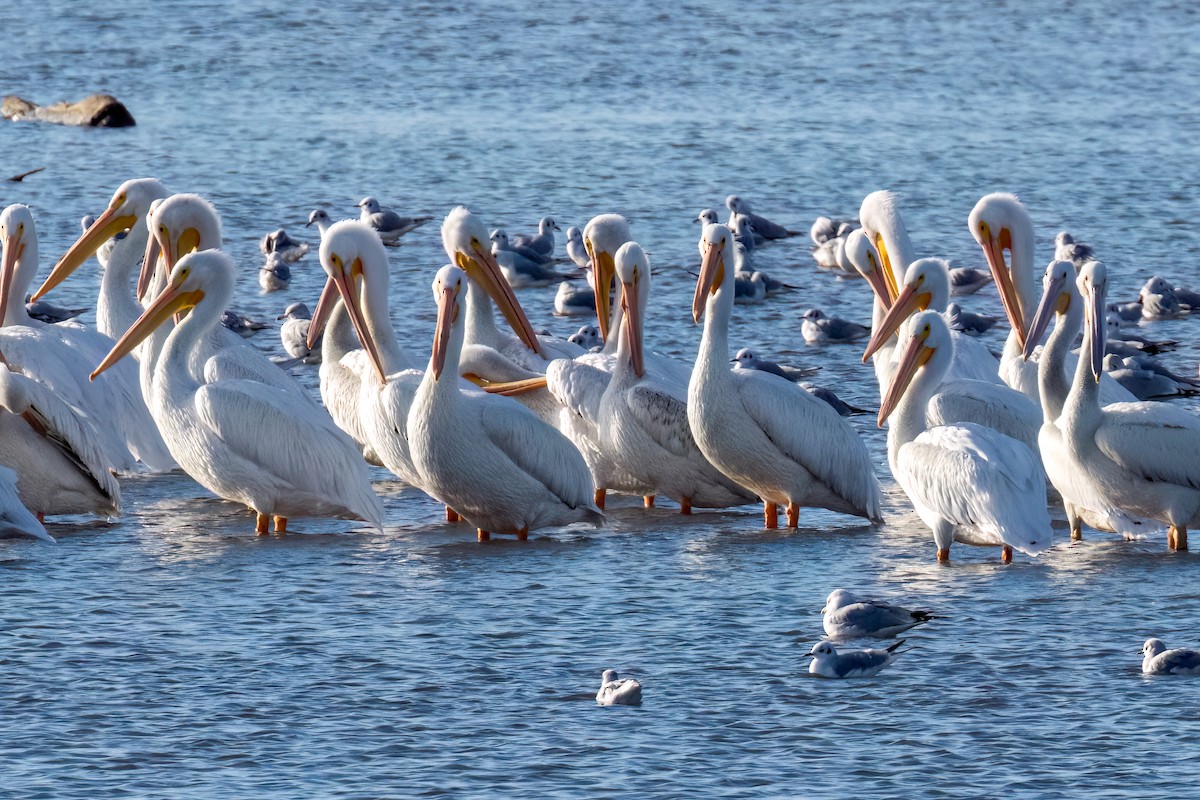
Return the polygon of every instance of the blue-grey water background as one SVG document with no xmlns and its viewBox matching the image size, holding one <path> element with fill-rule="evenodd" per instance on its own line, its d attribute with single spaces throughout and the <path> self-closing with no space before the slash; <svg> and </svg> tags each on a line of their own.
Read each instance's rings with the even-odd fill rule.
<svg viewBox="0 0 1200 800">
<path fill-rule="evenodd" d="M 1199 644 L 1196 555 L 1167 555 L 1163 539 L 1126 543 L 1102 534 L 1002 568 L 995 551 L 956 546 L 951 567 L 936 566 L 930 537 L 890 478 L 872 417 L 856 417 L 887 490 L 887 524 L 875 529 L 826 513 L 805 511 L 799 533 L 763 532 L 758 508 L 680 516 L 616 500 L 606 529 L 477 544 L 466 525 L 446 525 L 435 503 L 378 475 L 389 523 L 381 535 L 323 520 L 296 520 L 298 536 L 256 538 L 246 511 L 212 498 L 183 475 L 125 481 L 122 519 L 51 521 L 58 544 L 0 541 L 0 795 L 7 797 L 719 797 L 1178 795 L 1195 787 L 1197 682 L 1140 677 L 1138 647 L 1152 634 L 1175 646 Z M 245 267 L 237 307 L 269 321 L 293 300 L 315 301 L 323 276 L 313 254 L 301 261 L 288 291 L 264 296 L 257 290 L 258 237 L 279 226 L 316 244 L 302 222 L 314 206 L 348 217 L 367 193 L 406 212 L 441 215 L 460 202 L 511 232 L 529 230 L 543 213 L 579 226 L 599 212 L 622 211 L 659 269 L 648 336 L 656 349 L 690 358 L 700 338 L 689 318 L 698 211 L 738 191 L 760 212 L 806 231 L 816 215 L 853 216 L 866 192 L 895 189 L 918 252 L 981 266 L 965 215 L 983 193 L 1017 191 L 1034 215 L 1039 263 L 1050 260 L 1052 235 L 1063 227 L 1097 246 L 1124 298 L 1155 272 L 1196 285 L 1200 11 L 1192 2 L 1054 2 L 644 3 L 157 2 L 45 0 L 0 7 L 0 89 L 45 103 L 107 90 L 126 102 L 139 124 L 126 131 L 0 123 L 0 174 L 47 166 L 22 184 L 0 183 L 0 200 L 34 208 L 45 272 L 124 179 L 149 175 L 210 198 L 222 212 L 228 249 Z M 806 237 L 764 247 L 757 264 L 802 290 L 736 312 L 732 341 L 789 362 L 823 366 L 819 381 L 870 408 L 879 400 L 857 347 L 805 347 L 798 313 L 811 305 L 868 322 L 867 287 L 815 273 Z M 819 637 L 822 600 L 836 586 L 898 598 L 946 617 L 911 633 L 907 655 L 875 679 L 844 683 L 808 679 L 804 654 Z M 444 258 L 434 224 L 392 249 L 394 322 L 404 345 L 426 353 L 434 315 L 428 285 Z M 599 709 L 591 698 L 607 666 L 639 676 L 646 686 L 642 709 Z M 1167 362 L 1189 375 L 1196 371 L 1200 320 L 1148 325 L 1143 332 L 1184 342 Z M 535 323 L 565 335 L 582 323 L 549 316 L 553 287 L 520 293 Z M 94 261 L 50 299 L 94 304 Z M 1000 313 L 994 287 L 964 302 L 967 308 Z M 281 355 L 273 329 L 254 343 Z"/>
</svg>

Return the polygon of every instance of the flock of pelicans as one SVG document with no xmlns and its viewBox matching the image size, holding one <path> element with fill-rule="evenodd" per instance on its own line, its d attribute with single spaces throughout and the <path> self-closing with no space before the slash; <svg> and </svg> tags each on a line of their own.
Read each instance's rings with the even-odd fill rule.
<svg viewBox="0 0 1200 800">
<path fill-rule="evenodd" d="M 289 517 L 324 516 L 383 525 L 383 508 L 369 480 L 368 463 L 383 466 L 477 528 L 479 539 L 577 523 L 602 525 L 606 492 L 671 498 L 684 512 L 762 502 L 767 527 L 777 527 L 780 505 L 793 529 L 806 505 L 880 521 L 880 489 L 863 439 L 830 404 L 740 354 L 731 370 L 728 337 L 740 270 L 755 240 L 792 234 L 733 201 L 728 225 L 704 213 L 692 316 L 705 324 L 694 365 L 646 351 L 641 340 L 650 299 L 651 263 L 623 217 L 604 213 L 567 237 L 572 258 L 588 271 L 600 340 L 595 348 L 535 333 L 513 290 L 538 256 L 554 258 L 553 220 L 520 246 L 489 233 L 480 219 L 461 205 L 444 217 L 440 233 L 448 261 L 431 283 L 437 319 L 427 364 L 412 358 L 399 344 L 389 319 L 388 262 L 381 225 L 394 223 L 372 198 L 364 199 L 362 219 L 333 222 L 319 211 L 320 262 L 329 278 L 307 325 L 307 347 L 320 343 L 320 405 L 285 371 L 219 323 L 233 297 L 237 266 L 222 248 L 221 224 L 214 206 L 195 194 L 172 194 L 156 179 L 127 180 L 32 294 L 36 302 L 97 253 L 104 262 L 94 331 L 74 323 L 50 324 L 30 316 L 22 300 L 39 267 L 34 216 L 19 203 L 0 214 L 3 261 L 0 276 L 0 483 L 7 531 L 50 539 L 39 521 L 47 514 L 119 514 L 119 473 L 181 469 L 212 492 L 255 511 L 257 533 L 285 532 Z M 944 260 L 917 257 L 892 194 L 881 190 L 862 201 L 859 229 L 828 230 L 836 263 L 863 275 L 874 294 L 872 327 L 861 332 L 880 387 L 879 425 L 888 423 L 887 458 L 893 475 L 933 534 L 938 560 L 947 561 L 952 542 L 1001 547 L 1004 562 L 1016 549 L 1033 556 L 1053 544 L 1046 484 L 1061 498 L 1075 539 L 1086 525 L 1134 537 L 1167 527 L 1169 548 L 1186 550 L 1188 527 L 1200 524 L 1200 418 L 1169 404 L 1138 401 L 1103 370 L 1109 329 L 1106 267 L 1067 241 L 1046 269 L 1037 299 L 1032 221 L 1017 197 L 985 195 L 970 212 L 967 228 L 983 251 L 1012 329 L 1000 359 L 947 321 L 953 278 Z M 1175 289 L 1146 287 L 1142 313 L 1182 309 Z M 263 246 L 269 261 L 282 244 Z M 496 305 L 511 331 L 497 325 Z M 1071 352 L 1082 329 L 1080 356 Z"/>
</svg>

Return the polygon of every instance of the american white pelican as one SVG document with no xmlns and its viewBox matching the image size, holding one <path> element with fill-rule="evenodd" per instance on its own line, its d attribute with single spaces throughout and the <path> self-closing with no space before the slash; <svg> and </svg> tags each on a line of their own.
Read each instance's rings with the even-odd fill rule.
<svg viewBox="0 0 1200 800">
<path fill-rule="evenodd" d="M 1074 460 L 1057 423 L 1070 389 L 1065 363 L 1083 322 L 1085 312 L 1082 298 L 1076 285 L 1076 270 L 1070 261 L 1054 261 L 1048 266 L 1044 280 L 1044 294 L 1032 321 L 1024 352 L 1029 356 L 1040 341 L 1052 317 L 1056 320 L 1054 329 L 1040 353 L 1038 364 L 1039 386 L 1043 415 L 1038 441 L 1041 458 L 1049 479 L 1062 498 L 1070 527 L 1072 540 L 1082 540 L 1082 522 L 1102 530 L 1113 530 L 1128 536 L 1142 535 L 1150 528 L 1146 521 L 1130 517 L 1112 504 L 1093 480 L 1088 465 Z"/>
<path fill-rule="evenodd" d="M 120 470 L 132 469 L 134 457 L 156 472 L 175 467 L 141 396 L 136 366 L 127 364 L 94 386 L 84 379 L 91 367 L 112 345 L 112 340 L 98 332 L 75 324 L 49 325 L 29 317 L 23 300 L 28 286 L 37 271 L 38 243 L 32 214 L 26 205 L 14 204 L 0 213 L 0 236 L 3 240 L 3 261 L 0 267 L 0 329 L 5 330 L 3 354 L 18 370 L 45 383 L 92 418 L 96 434 L 104 440 L 98 443 L 110 459 L 109 465 Z M 22 329 L 30 329 L 40 343 L 33 351 L 24 350 Z"/>
<path fill-rule="evenodd" d="M 360 208 L 360 221 L 368 225 L 377 232 L 382 242 L 387 245 L 396 245 L 400 237 L 432 220 L 433 216 L 403 216 L 388 208 L 382 207 L 374 197 L 367 196 L 356 205 Z"/>
<path fill-rule="evenodd" d="M 891 191 L 880 190 L 867 195 L 860 206 L 859 215 L 863 231 L 880 256 L 881 273 L 887 287 L 889 300 L 895 298 L 909 264 L 916 260 L 916 254 L 896 205 L 896 197 Z"/>
<path fill-rule="evenodd" d="M 634 678 L 619 678 L 616 670 L 609 669 L 602 672 L 602 684 L 596 696 L 596 703 L 602 706 L 624 705 L 633 706 L 641 706 L 642 698 L 642 685 Z"/>
<path fill-rule="evenodd" d="M 286 532 L 287 519 L 298 515 L 360 519 L 377 528 L 382 528 L 383 506 L 372 491 L 366 466 L 353 442 L 340 431 L 325 412 L 287 392 L 251 380 L 219 379 L 203 384 L 194 377 L 190 364 L 197 353 L 206 353 L 219 317 L 232 298 L 234 286 L 234 262 L 221 251 L 207 250 L 185 255 L 175 265 L 163 290 L 92 374 L 101 374 L 173 314 L 191 309 L 166 339 L 156 365 L 153 415 L 175 459 L 190 476 L 220 497 L 244 504 L 257 513 L 256 532 L 266 534 L 269 517 L 273 517 L 276 532 Z"/>
<path fill-rule="evenodd" d="M 513 533 L 523 540 L 533 529 L 584 522 L 599 526 L 605 517 L 592 502 L 593 484 L 582 457 L 562 434 L 512 399 L 460 391 L 458 374 L 460 356 L 465 336 L 462 297 L 469 279 L 464 271 L 449 265 L 439 270 L 433 286 L 439 313 L 432 354 L 408 415 L 407 432 L 412 461 L 422 477 L 421 487 L 477 527 L 481 541 L 493 533 Z"/>
<path fill-rule="evenodd" d="M 1140 651 L 1144 656 L 1142 667 L 1143 674 L 1173 675 L 1200 675 L 1200 651 L 1184 648 L 1172 649 L 1168 650 L 1163 642 L 1155 637 L 1146 641 Z"/>
<path fill-rule="evenodd" d="M 980 199 L 969 214 L 968 225 L 973 236 L 982 248 L 994 278 L 1007 316 L 1012 327 L 1000 360 L 999 374 L 1005 383 L 1040 404 L 1037 361 L 1038 356 L 1022 357 L 1025 343 L 1037 301 L 1035 281 L 1033 224 L 1029 213 L 1015 195 L 1004 193 L 992 193 Z M 1109 377 L 1102 384 L 1102 398 L 1105 403 L 1131 401 L 1135 397 Z M 1004 250 L 1009 250 L 1009 263 L 1005 261 Z"/>
<path fill-rule="evenodd" d="M 6 364 L 0 363 L 0 461 L 17 472 L 17 491 L 24 506 L 38 516 L 83 513 L 107 517 L 119 516 L 121 503 L 119 487 L 103 451 L 98 447 L 92 420 L 60 398 L 56 392 L 35 380 L 10 370 Z"/>
<path fill-rule="evenodd" d="M 1200 523 L 1200 418 L 1168 404 L 1151 402 L 1116 403 L 1101 408 L 1099 386 L 1105 338 L 1104 314 L 1108 272 L 1101 262 L 1089 262 L 1079 271 L 1078 286 L 1084 300 L 1085 323 L 1083 344 L 1072 384 L 1058 422 L 1072 460 L 1086 470 L 1110 504 L 1133 517 L 1157 520 L 1169 526 L 1168 547 L 1177 550 L 1187 550 L 1187 528 Z"/>
<path fill-rule="evenodd" d="M 1046 476 L 1036 455 L 1024 444 L 992 429 L 971 423 L 928 428 L 925 408 L 944 377 L 953 358 L 951 333 L 942 315 L 927 310 L 914 317 L 904 351 L 879 412 L 879 425 L 889 419 L 888 456 L 893 475 L 909 497 L 918 515 L 933 531 L 939 561 L 949 561 L 949 547 L 953 540 L 975 545 L 1001 545 L 1003 561 L 1011 561 L 1012 547 L 1034 556 L 1051 545 L 1051 526 L 1046 504 Z"/>
<path fill-rule="evenodd" d="M 643 495 L 663 494 L 680 503 L 683 514 L 689 514 L 692 507 L 721 508 L 755 502 L 754 494 L 735 483 L 710 464 L 696 446 L 690 428 L 687 411 L 687 385 L 680 374 L 657 374 L 645 358 L 642 336 L 649 295 L 651 270 L 648 259 L 639 244 L 627 242 L 615 253 L 615 271 L 620 283 L 623 318 L 615 333 L 619 341 L 614 367 L 600 404 L 598 426 L 600 443 L 611 460 L 620 464 L 629 475 L 649 488 L 642 490 Z"/>
<path fill-rule="evenodd" d="M 729 369 L 728 325 L 733 303 L 733 271 L 727 261 L 733 248 L 732 234 L 722 225 L 706 225 L 700 243 L 702 262 L 693 302 L 693 315 L 696 322 L 707 313 L 701 345 L 688 387 L 688 419 L 698 447 L 710 462 L 735 482 L 755 492 L 763 501 L 767 528 L 777 526 L 777 504 L 787 504 L 788 527 L 797 527 L 800 506 L 814 506 L 880 520 L 880 492 L 865 445 L 846 421 L 823 402 L 793 384 L 758 371 Z"/>
<path fill-rule="evenodd" d="M 0 466 L 0 537 L 7 538 L 17 536 L 41 539 L 53 543 L 55 539 L 47 533 L 41 521 L 24 506 L 18 495 L 17 488 L 17 474 L 7 467 Z"/>
<path fill-rule="evenodd" d="M 810 673 L 826 678 L 841 679 L 874 676 L 899 656 L 897 649 L 907 640 L 900 640 L 883 649 L 852 650 L 839 652 L 832 642 L 826 641 L 820 642 L 813 647 L 809 654 L 813 659 L 809 668 Z"/>
<path fill-rule="evenodd" d="M 896 605 L 860 597 L 844 589 L 836 589 L 830 593 L 823 609 L 823 627 L 827 636 L 836 639 L 846 639 L 868 637 L 889 638 L 922 623 L 939 618 L 929 612 L 921 610 L 912 610 Z"/>
</svg>

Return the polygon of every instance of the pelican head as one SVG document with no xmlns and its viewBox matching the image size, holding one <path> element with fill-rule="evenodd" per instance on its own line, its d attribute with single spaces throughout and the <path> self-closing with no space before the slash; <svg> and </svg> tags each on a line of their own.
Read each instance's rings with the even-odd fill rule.
<svg viewBox="0 0 1200 800">
<path fill-rule="evenodd" d="M 862 229 L 870 242 L 875 247 L 881 262 L 884 280 L 888 288 L 888 296 L 894 299 L 898 291 L 898 277 L 908 265 L 894 262 L 900 255 L 894 251 L 902 239 L 907 239 L 907 232 L 896 205 L 896 196 L 888 190 L 878 190 L 867 195 L 860 205 L 859 216 Z M 892 242 L 893 249 L 889 249 L 888 241 Z"/>
<path fill-rule="evenodd" d="M 906 319 L 913 314 L 934 307 L 936 311 L 944 309 L 949 297 L 949 265 L 945 260 L 937 258 L 925 258 L 912 262 L 905 274 L 903 285 L 893 304 L 873 335 L 863 355 L 863 362 L 867 361 L 895 332 Z"/>
<path fill-rule="evenodd" d="M 914 317 L 910 326 L 911 333 L 880 408 L 877 424 L 881 427 L 898 405 L 918 372 L 937 356 L 933 366 L 939 380 L 947 367 L 952 356 L 952 340 L 949 327 L 942 315 L 935 311 L 923 311 Z"/>
<path fill-rule="evenodd" d="M 980 199 L 969 214 L 968 223 L 970 232 L 982 249 L 1000 294 L 1001 300 L 1013 329 L 1017 335 L 1019 345 L 1024 348 L 1026 337 L 1025 310 L 1022 306 L 1017 283 L 1032 278 L 1023 274 L 1014 274 L 1019 270 L 1032 268 L 1032 263 L 1027 266 L 1019 265 L 1017 261 L 1032 256 L 1033 231 L 1031 218 L 1021 202 L 1015 195 L 1006 193 L 992 193 Z M 1004 250 L 1010 251 L 1011 264 L 1005 261 Z"/>
<path fill-rule="evenodd" d="M 702 261 L 693 300 L 693 320 L 698 323 L 703 315 L 708 296 L 716 296 L 726 283 L 732 283 L 734 275 L 732 270 L 726 268 L 726 259 L 733 256 L 733 236 L 728 227 L 720 224 L 707 224 L 704 228 L 698 245 Z"/>
<path fill-rule="evenodd" d="M 500 309 L 514 331 L 529 348 L 540 355 L 542 348 L 530 324 L 511 287 L 503 275 L 488 245 L 489 236 L 483 222 L 463 206 L 458 206 L 447 215 L 442 225 L 441 232 L 444 249 L 451 262 L 465 271 L 470 278 L 490 296 Z"/>
<path fill-rule="evenodd" d="M 701 211 L 693 221 L 694 224 L 708 225 L 709 224 L 715 224 L 719 222 L 718 216 L 716 211 L 710 208 Z"/>
<path fill-rule="evenodd" d="M 116 191 L 104 212 L 94 220 L 61 258 L 39 288 L 32 295 L 32 300 L 37 300 L 54 288 L 81 266 L 105 241 L 123 232 L 131 232 L 141 223 L 144 231 L 144 222 L 152 201 L 168 196 L 169 192 L 161 182 L 152 178 L 126 180 Z M 140 239 L 133 237 L 128 245 L 136 249 L 141 249 Z"/>
<path fill-rule="evenodd" d="M 1066 314 L 1071 308 L 1074 300 L 1078 298 L 1077 290 L 1075 286 L 1075 269 L 1071 261 L 1055 260 L 1048 265 L 1043 280 L 1044 292 L 1028 333 L 1022 353 L 1023 358 L 1027 360 L 1040 342 L 1052 316 Z"/>
<path fill-rule="evenodd" d="M 381 240 L 373 229 L 364 223 L 356 220 L 346 220 L 333 224 L 322 238 L 319 250 L 319 260 L 328 277 L 309 328 L 307 346 L 312 350 L 319 338 L 338 298 L 342 299 L 351 322 L 381 381 L 386 383 L 386 373 L 376 342 L 364 315 L 363 306 L 363 285 L 368 284 L 374 289 L 367 289 L 368 294 L 382 296 L 386 293 L 387 271 L 387 255 Z"/>
<path fill-rule="evenodd" d="M 551 230 L 562 230 L 552 217 L 543 217 L 539 222 L 539 234 L 545 234 Z"/>
<path fill-rule="evenodd" d="M 221 248 L 222 240 L 221 222 L 217 211 L 211 203 L 199 195 L 186 193 L 169 196 L 159 204 L 154 213 L 155 228 L 152 232 L 159 241 L 166 269 L 170 272 L 181 257 L 191 251 Z"/>
<path fill-rule="evenodd" d="M 367 196 L 360 200 L 356 207 L 360 208 L 364 213 L 369 214 L 379 213 L 381 210 L 381 206 L 377 200 L 377 199 L 371 196 Z"/>
<path fill-rule="evenodd" d="M 1167 650 L 1166 645 L 1160 640 L 1156 638 L 1151 638 L 1146 640 L 1139 652 L 1145 656 L 1149 657 L 1153 657 Z"/>
<path fill-rule="evenodd" d="M 609 296 L 615 274 L 614 257 L 617 250 L 626 242 L 631 241 L 632 237 L 627 220 L 623 216 L 616 214 L 604 214 L 595 217 L 586 224 L 583 234 L 585 249 L 593 265 L 594 286 L 598 324 L 605 339 L 609 337 L 609 328 L 612 320 L 609 305 Z"/>
<path fill-rule="evenodd" d="M 0 241 L 2 245 L 2 260 L 0 264 L 0 326 L 4 325 L 8 315 L 10 302 L 23 304 L 25 290 L 37 270 L 37 238 L 33 215 L 30 209 L 22 204 L 12 204 L 0 214 Z"/>
<path fill-rule="evenodd" d="M 864 229 L 858 228 L 850 232 L 846 237 L 845 252 L 849 261 L 868 283 L 877 299 L 885 309 L 891 308 L 892 298 L 879 252 Z"/>
<path fill-rule="evenodd" d="M 209 249 L 187 254 L 179 260 L 169 274 L 166 286 L 115 345 L 89 377 L 93 380 L 130 352 L 155 330 L 175 315 L 196 307 L 208 298 L 209 303 L 204 307 L 213 311 L 203 318 L 208 325 L 215 325 L 220 311 L 226 307 L 233 294 L 235 267 L 233 259 L 222 251 Z"/>
<path fill-rule="evenodd" d="M 462 327 L 461 316 L 462 293 L 465 289 L 468 276 L 462 269 L 452 265 L 444 265 L 437 273 L 432 285 L 434 298 L 438 309 L 437 321 L 429 369 L 433 374 L 435 379 L 440 379 L 451 345 L 451 332 L 457 332 L 457 350 L 461 348 Z"/>
<path fill-rule="evenodd" d="M 1084 301 L 1085 339 L 1090 338 L 1090 364 L 1094 378 L 1098 383 L 1103 371 L 1103 359 L 1106 347 L 1105 312 L 1105 302 L 1107 287 L 1107 269 L 1101 261 L 1087 262 L 1080 270 L 1077 279 L 1077 285 Z"/>
<path fill-rule="evenodd" d="M 136 286 L 136 297 L 139 302 L 143 302 L 151 286 L 152 281 L 158 269 L 162 251 L 157 236 L 151 233 L 147 237 L 145 251 L 143 255 L 141 268 Z M 166 198 L 159 198 L 152 201 L 146 215 L 146 224 L 148 231 L 153 231 L 157 225 L 156 212 Z"/>
<path fill-rule="evenodd" d="M 644 355 L 642 337 L 643 316 L 649 291 L 650 277 L 650 266 L 645 251 L 635 242 L 626 242 L 617 250 L 615 258 L 615 269 L 616 275 L 621 284 L 621 300 L 624 319 L 624 328 L 627 332 L 631 363 L 637 376 L 641 378 L 644 374 Z"/>
</svg>

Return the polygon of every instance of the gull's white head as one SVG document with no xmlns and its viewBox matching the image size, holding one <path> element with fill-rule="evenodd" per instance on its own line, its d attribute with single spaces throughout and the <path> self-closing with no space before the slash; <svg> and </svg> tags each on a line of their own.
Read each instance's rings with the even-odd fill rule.
<svg viewBox="0 0 1200 800">
<path fill-rule="evenodd" d="M 750 212 L 750 208 L 749 204 L 736 194 L 730 194 L 725 201 L 726 207 L 732 212 L 736 214 L 746 214 Z"/>
<path fill-rule="evenodd" d="M 357 205 L 357 207 L 361 208 L 363 214 L 372 214 L 381 212 L 381 207 L 377 199 L 371 196 L 366 196 Z"/>
<path fill-rule="evenodd" d="M 718 223 L 719 219 L 716 211 L 710 208 L 710 209 L 701 210 L 693 222 L 705 225 Z"/>
<path fill-rule="evenodd" d="M 1160 640 L 1156 638 L 1151 638 L 1146 640 L 1140 652 L 1147 657 L 1153 657 L 1163 652 L 1167 649 L 1164 643 Z"/>
<path fill-rule="evenodd" d="M 602 684 L 607 684 L 617 680 L 618 678 L 618 671 L 611 669 L 603 670 L 602 677 Z"/>
<path fill-rule="evenodd" d="M 562 230 L 552 217 L 544 217 L 539 222 L 539 234 L 545 234 L 552 230 Z"/>
<path fill-rule="evenodd" d="M 822 613 L 830 612 L 847 605 L 859 602 L 859 598 L 847 590 L 839 588 L 834 590 L 828 595 L 825 606 L 821 609 Z"/>
<path fill-rule="evenodd" d="M 833 658 L 837 656 L 837 651 L 834 645 L 828 641 L 821 641 L 812 647 L 809 655 L 819 660 L 829 658 Z"/>
</svg>

